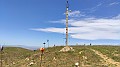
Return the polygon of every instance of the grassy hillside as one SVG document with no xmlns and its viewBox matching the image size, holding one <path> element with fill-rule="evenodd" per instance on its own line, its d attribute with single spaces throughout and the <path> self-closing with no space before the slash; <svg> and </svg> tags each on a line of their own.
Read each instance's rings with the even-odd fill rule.
<svg viewBox="0 0 120 67">
<path fill-rule="evenodd" d="M 111 58 L 118 62 L 120 62 L 120 45 L 119 47 L 117 46 L 93 46 L 95 47 L 91 47 L 96 50 L 97 50 Z"/>
<path fill-rule="evenodd" d="M 119 47 L 117 46 L 118 47 L 112 46 L 71 46 L 73 47 L 75 51 L 62 52 L 58 52 L 64 47 L 62 46 L 58 46 L 56 47 L 52 47 L 45 49 L 45 51 L 43 55 L 43 60 L 41 66 L 44 67 L 74 67 L 76 62 L 78 62 L 80 65 L 80 67 L 109 67 L 107 66 L 112 67 L 116 67 L 116 65 L 112 64 L 106 65 L 102 60 L 104 59 L 102 58 L 93 51 L 91 49 L 97 50 L 98 51 L 107 56 L 120 63 L 120 45 Z M 39 50 L 35 51 L 25 49 L 16 47 L 8 47 L 4 48 L 2 56 L 3 67 L 40 67 L 41 52 Z"/>
<path fill-rule="evenodd" d="M 18 47 L 5 47 L 2 53 L 2 58 L 3 62 L 2 60 L 3 63 L 3 67 L 13 67 L 13 66 L 18 64 L 22 62 L 20 61 L 23 60 L 27 57 L 31 56 L 33 53 L 33 51 L 25 49 Z M 1 54 L 0 56 L 1 58 Z"/>
</svg>

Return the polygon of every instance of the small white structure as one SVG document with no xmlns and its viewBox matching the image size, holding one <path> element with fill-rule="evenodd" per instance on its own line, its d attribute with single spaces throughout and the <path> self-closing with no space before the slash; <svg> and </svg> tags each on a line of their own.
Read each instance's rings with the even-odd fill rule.
<svg viewBox="0 0 120 67">
<path fill-rule="evenodd" d="M 79 63 L 77 61 L 75 64 L 75 67 L 79 67 Z"/>
</svg>

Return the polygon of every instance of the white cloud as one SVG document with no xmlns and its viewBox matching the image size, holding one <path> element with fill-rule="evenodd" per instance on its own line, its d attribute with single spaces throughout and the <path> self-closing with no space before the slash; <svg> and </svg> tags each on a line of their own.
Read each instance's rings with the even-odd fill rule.
<svg viewBox="0 0 120 67">
<path fill-rule="evenodd" d="M 73 27 L 69 27 L 69 33 L 71 34 L 69 34 L 72 38 L 83 39 L 91 40 L 102 39 L 113 39 L 117 40 L 120 39 L 120 19 L 116 19 L 119 17 L 120 17 L 120 15 L 116 16 L 116 18 L 114 17 L 110 19 L 98 18 L 100 19 L 96 18 L 87 18 L 79 20 L 70 19 L 69 21 L 69 25 Z M 37 29 L 31 29 L 34 30 L 38 31 L 51 32 L 62 33 L 64 32 L 65 34 L 65 28 L 39 28 Z M 61 23 L 61 20 L 60 21 Z"/>
<path fill-rule="evenodd" d="M 65 29 L 66 28 L 31 28 L 33 29 L 29 29 L 32 30 L 39 31 L 50 32 L 63 33 L 64 33 Z"/>
<path fill-rule="evenodd" d="M 120 4 L 120 2 L 114 2 L 109 4 L 110 6 L 115 5 L 116 5 Z"/>
<path fill-rule="evenodd" d="M 56 21 L 50 21 L 48 22 L 55 23 L 65 23 L 65 20 L 63 19 Z"/>
<path fill-rule="evenodd" d="M 95 12 L 98 8 L 102 6 L 104 2 L 100 3 L 95 6 L 91 8 L 84 9 L 82 9 L 87 11 L 87 13 L 91 13 Z"/>
<path fill-rule="evenodd" d="M 55 23 L 62 23 L 66 24 L 66 20 L 64 19 L 60 19 L 62 20 L 54 21 L 50 21 L 48 22 Z M 67 21 L 69 21 L 69 23 L 77 21 L 78 20 L 71 19 Z"/>
<path fill-rule="evenodd" d="M 70 11 L 68 15 L 71 17 L 75 17 L 86 16 L 84 15 L 79 11 L 71 11 L 71 13 Z"/>
<path fill-rule="evenodd" d="M 80 17 L 85 16 L 81 11 L 77 10 L 73 11 L 70 11 L 68 12 L 69 14 L 68 13 L 69 17 Z M 64 15 L 66 14 L 65 12 Z"/>
<path fill-rule="evenodd" d="M 112 18 L 116 19 L 120 19 L 120 13 L 118 16 Z"/>
</svg>

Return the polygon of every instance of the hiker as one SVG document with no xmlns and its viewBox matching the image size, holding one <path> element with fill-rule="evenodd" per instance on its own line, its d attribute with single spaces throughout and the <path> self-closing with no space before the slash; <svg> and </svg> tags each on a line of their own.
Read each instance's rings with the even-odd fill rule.
<svg viewBox="0 0 120 67">
<path fill-rule="evenodd" d="M 3 50 L 3 46 L 1 46 L 0 49 L 1 52 Z"/>
</svg>

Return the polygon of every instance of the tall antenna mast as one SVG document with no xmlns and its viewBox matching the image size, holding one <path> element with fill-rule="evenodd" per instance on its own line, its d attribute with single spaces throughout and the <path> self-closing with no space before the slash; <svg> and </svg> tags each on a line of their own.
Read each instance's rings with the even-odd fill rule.
<svg viewBox="0 0 120 67">
<path fill-rule="evenodd" d="M 66 0 L 66 46 L 59 51 L 65 52 L 70 51 L 74 51 L 74 49 L 73 48 L 68 46 L 68 16 L 69 8 L 68 10 L 69 6 L 68 0 Z"/>
<path fill-rule="evenodd" d="M 68 13 L 69 9 L 68 11 L 69 5 L 68 0 L 65 1 L 67 1 L 66 6 L 66 46 L 68 46 Z"/>
</svg>

